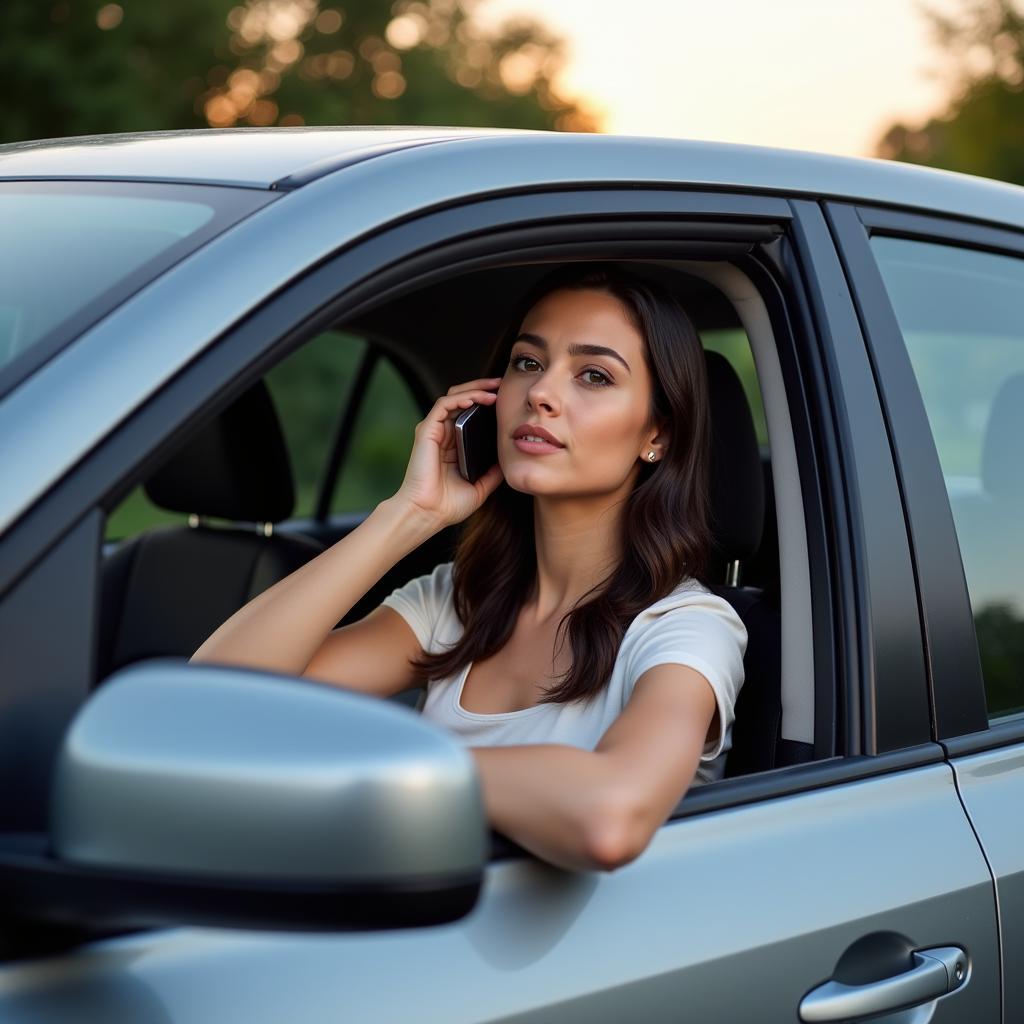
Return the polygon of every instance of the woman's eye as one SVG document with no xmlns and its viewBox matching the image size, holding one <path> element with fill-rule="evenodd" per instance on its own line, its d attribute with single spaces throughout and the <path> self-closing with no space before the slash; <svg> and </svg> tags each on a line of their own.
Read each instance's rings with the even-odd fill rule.
<svg viewBox="0 0 1024 1024">
<path fill-rule="evenodd" d="M 602 371 L 594 369 L 588 369 L 582 372 L 587 384 L 597 386 L 606 386 L 612 383 L 609 377 Z"/>
<path fill-rule="evenodd" d="M 528 355 L 523 354 L 511 357 L 509 365 L 513 368 L 525 372 L 532 373 L 542 369 L 540 361 Z M 583 370 L 581 374 L 585 384 L 594 387 L 610 386 L 613 382 L 605 372 L 594 368 Z"/>
</svg>

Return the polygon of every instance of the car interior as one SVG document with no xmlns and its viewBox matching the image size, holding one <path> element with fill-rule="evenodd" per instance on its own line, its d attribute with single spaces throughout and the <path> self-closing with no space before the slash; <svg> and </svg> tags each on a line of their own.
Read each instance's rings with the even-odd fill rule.
<svg viewBox="0 0 1024 1024">
<path fill-rule="evenodd" d="M 455 274 L 388 299 L 308 341 L 191 434 L 155 469 L 149 469 L 123 504 L 144 503 L 155 515 L 151 524 L 117 529 L 119 507 L 108 510 L 95 680 L 97 684 L 129 663 L 156 656 L 188 658 L 217 627 L 246 602 L 342 537 L 399 485 L 403 461 L 395 481 L 361 507 L 344 494 L 348 461 L 374 458 L 374 449 L 359 440 L 360 420 L 370 410 L 410 451 L 413 424 L 449 385 L 479 376 L 495 341 L 521 296 L 551 265 L 537 260 Z M 705 347 L 712 413 L 712 503 L 716 547 L 705 584 L 732 604 L 748 629 L 744 684 L 738 700 L 727 779 L 814 759 L 814 688 L 808 558 L 794 440 L 772 326 L 761 294 L 740 267 L 728 260 L 621 261 L 628 269 L 670 286 L 694 321 Z M 358 349 L 329 421 L 310 428 L 323 444 L 308 483 L 296 482 L 295 467 L 305 454 L 289 441 L 289 424 L 303 416 L 302 388 L 323 384 L 322 365 L 310 359 L 307 384 L 297 370 L 311 352 L 347 345 Z M 460 528 L 453 526 L 400 561 L 338 624 L 354 621 L 371 611 L 389 591 L 452 557 Z M 408 411 L 402 414 L 398 400 L 372 397 L 374 375 L 384 368 L 400 384 Z M 287 369 L 296 381 L 287 404 L 275 392 L 275 382 Z M 395 698 L 416 707 L 419 690 Z"/>
</svg>

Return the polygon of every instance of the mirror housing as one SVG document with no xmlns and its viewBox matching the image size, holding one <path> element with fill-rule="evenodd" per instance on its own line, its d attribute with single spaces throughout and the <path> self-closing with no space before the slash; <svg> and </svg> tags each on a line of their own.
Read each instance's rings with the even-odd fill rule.
<svg viewBox="0 0 1024 1024">
<path fill-rule="evenodd" d="M 185 925 L 334 930 L 404 927 L 451 921 L 469 912 L 477 900 L 490 837 L 472 757 L 462 745 L 403 706 L 317 682 L 233 667 L 160 659 L 139 662 L 113 675 L 79 710 L 62 743 L 52 781 L 49 837 L 0 837 L 0 894 L 19 918 L 83 928 Z"/>
</svg>

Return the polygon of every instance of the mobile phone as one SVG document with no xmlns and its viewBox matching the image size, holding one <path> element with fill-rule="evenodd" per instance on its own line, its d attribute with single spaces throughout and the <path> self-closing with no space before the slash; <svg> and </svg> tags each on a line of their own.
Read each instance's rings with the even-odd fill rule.
<svg viewBox="0 0 1024 1024">
<path fill-rule="evenodd" d="M 488 405 L 475 404 L 460 414 L 455 422 L 455 433 L 459 472 L 468 482 L 473 483 L 497 462 L 497 427 L 495 407 L 493 403 Z"/>
</svg>

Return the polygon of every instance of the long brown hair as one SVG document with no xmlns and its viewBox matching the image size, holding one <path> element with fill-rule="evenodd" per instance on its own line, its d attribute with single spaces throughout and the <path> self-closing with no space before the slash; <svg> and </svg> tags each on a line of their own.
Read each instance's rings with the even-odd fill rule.
<svg viewBox="0 0 1024 1024">
<path fill-rule="evenodd" d="M 486 375 L 501 376 L 525 315 L 539 300 L 558 289 L 597 290 L 616 296 L 645 341 L 645 358 L 653 381 L 650 421 L 664 423 L 668 436 L 667 451 L 658 463 L 642 465 L 620 520 L 622 558 L 608 577 L 584 595 L 559 623 L 557 635 L 566 627 L 572 653 L 571 669 L 547 691 L 541 702 L 562 703 L 591 698 L 607 684 L 626 628 L 641 611 L 673 590 L 687 575 L 700 580 L 707 570 L 712 541 L 709 504 L 710 420 L 705 356 L 695 327 L 682 306 L 668 291 L 612 264 L 568 264 L 544 276 L 529 292 L 496 347 Z M 427 680 L 456 675 L 467 663 L 486 659 L 505 646 L 534 584 L 537 570 L 532 495 L 516 492 L 504 481 L 465 525 L 453 558 L 453 601 L 464 632 L 449 650 L 424 656 L 413 664 Z"/>
</svg>

